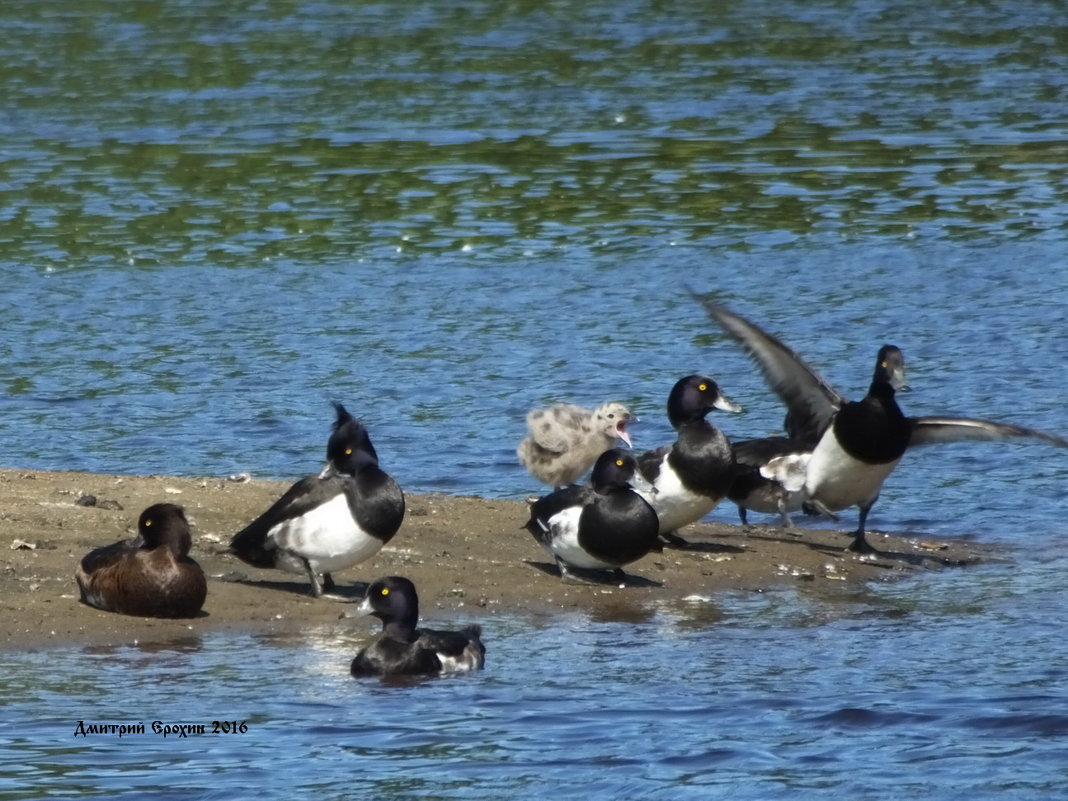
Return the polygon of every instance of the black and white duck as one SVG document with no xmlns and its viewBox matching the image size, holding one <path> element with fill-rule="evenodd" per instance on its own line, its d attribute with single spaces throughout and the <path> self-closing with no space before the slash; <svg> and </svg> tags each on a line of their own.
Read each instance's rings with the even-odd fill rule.
<svg viewBox="0 0 1068 801">
<path fill-rule="evenodd" d="M 335 404 L 337 418 L 327 446 L 327 465 L 319 475 L 306 477 L 293 485 L 265 512 L 231 539 L 230 551 L 251 565 L 307 575 L 313 595 L 317 597 L 334 588 L 332 573 L 363 562 L 375 555 L 399 531 L 405 511 L 404 495 L 396 481 L 379 467 L 378 458 L 364 425 L 349 414 L 341 404 Z"/>
<path fill-rule="evenodd" d="M 803 500 L 827 515 L 852 506 L 859 507 L 859 523 L 848 549 L 864 554 L 876 551 L 865 537 L 868 514 L 878 498 L 883 483 L 910 447 L 969 440 L 1032 439 L 1059 447 L 1068 447 L 1068 440 L 1040 430 L 974 418 L 942 416 L 907 417 L 897 404 L 896 393 L 906 389 L 903 351 L 889 344 L 879 348 L 868 393 L 858 401 L 846 401 L 792 350 L 761 328 L 718 304 L 699 298 L 709 314 L 758 366 L 769 385 L 788 408 L 786 423 L 790 436 L 812 450 L 805 471 Z"/>
<path fill-rule="evenodd" d="M 638 462 L 641 474 L 655 489 L 646 498 L 658 515 L 660 535 L 671 544 L 683 546 L 688 543 L 675 532 L 684 526 L 700 519 L 714 508 L 727 494 L 734 480 L 735 462 L 731 443 L 722 431 L 705 418 L 712 409 L 739 413 L 742 409 L 724 395 L 712 379 L 701 375 L 691 375 L 677 381 L 668 396 L 667 411 L 669 421 L 677 433 L 676 442 L 639 455 Z"/>
<path fill-rule="evenodd" d="M 616 580 L 627 580 L 622 567 L 640 559 L 657 547 L 659 524 L 655 511 L 634 488 L 648 486 L 641 477 L 635 458 L 627 450 L 616 448 L 604 452 L 595 463 L 589 484 L 561 488 L 533 503 L 525 527 L 554 557 L 563 581 L 583 581 L 570 569 L 595 570 L 611 570 Z"/>
<path fill-rule="evenodd" d="M 350 671 L 354 677 L 377 676 L 407 676 L 465 672 L 482 669 L 485 661 L 485 648 L 481 640 L 481 628 L 475 624 L 458 631 L 449 631 L 417 628 L 419 617 L 418 597 L 414 583 L 404 577 L 392 576 L 374 580 L 368 588 L 356 614 L 376 616 L 382 623 L 382 630 L 372 643 L 361 650 L 351 662 Z"/>
</svg>

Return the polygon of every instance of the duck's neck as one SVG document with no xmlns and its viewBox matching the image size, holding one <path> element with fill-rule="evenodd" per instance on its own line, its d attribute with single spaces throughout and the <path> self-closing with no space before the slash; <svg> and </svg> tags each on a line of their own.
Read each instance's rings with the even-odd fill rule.
<svg viewBox="0 0 1068 801">
<path fill-rule="evenodd" d="M 671 425 L 677 430 L 685 426 L 697 424 L 708 423 L 706 419 L 707 410 L 703 410 L 699 412 L 680 413 L 669 410 L 668 418 Z"/>
<path fill-rule="evenodd" d="M 702 441 L 708 436 L 710 432 L 714 433 L 716 430 L 715 426 L 708 420 L 702 416 L 688 419 L 682 422 L 677 428 L 677 441 L 684 442 L 688 440 L 697 442 Z"/>
<path fill-rule="evenodd" d="M 415 629 L 415 621 L 404 620 L 406 621 L 391 621 L 383 625 L 383 634 L 391 639 L 407 643 L 413 642 L 417 637 Z"/>
<path fill-rule="evenodd" d="M 877 400 L 886 409 L 899 415 L 902 415 L 896 401 L 896 391 L 889 381 L 882 379 L 875 379 L 869 387 L 868 396 Z"/>
</svg>

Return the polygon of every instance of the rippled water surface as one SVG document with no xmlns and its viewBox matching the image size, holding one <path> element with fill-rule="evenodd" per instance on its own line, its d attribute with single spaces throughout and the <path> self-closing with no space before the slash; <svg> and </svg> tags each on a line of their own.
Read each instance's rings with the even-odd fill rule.
<svg viewBox="0 0 1068 801">
<path fill-rule="evenodd" d="M 829 2 L 257 2 L 13 0 L 0 5 L 0 272 L 0 465 L 25 468 L 294 478 L 318 469 L 335 398 L 366 419 L 384 466 L 409 490 L 521 498 L 539 489 L 514 461 L 526 409 L 543 402 L 624 400 L 643 417 L 633 432 L 641 449 L 671 440 L 662 404 L 678 376 L 707 371 L 748 411 L 720 422 L 736 438 L 776 431 L 782 412 L 750 364 L 709 325 L 684 288 L 706 289 L 784 338 L 846 396 L 864 392 L 877 346 L 892 340 L 909 358 L 908 412 L 980 415 L 1064 432 L 1068 179 L 1068 22 L 1053 3 Z M 97 652 L 74 648 L 1 657 L 0 797 L 233 798 L 251 788 L 287 799 L 296 785 L 325 798 L 543 798 L 547 791 L 600 798 L 808 797 L 843 792 L 862 798 L 1055 797 L 1065 787 L 1063 597 L 1067 455 L 1044 446 L 972 444 L 911 453 L 888 482 L 870 520 L 876 528 L 974 537 L 1009 549 L 1011 561 L 865 591 L 746 594 L 651 611 L 639 621 L 487 619 L 490 665 L 481 676 L 400 687 L 348 680 L 344 666 L 368 630 L 346 627 L 288 641 L 223 637 Z M 248 720 L 246 734 L 192 738 L 73 736 L 76 722 L 207 721 Z"/>
<path fill-rule="evenodd" d="M 1021 604 L 1010 568 L 941 576 L 937 586 L 919 582 L 816 599 L 801 593 L 730 596 L 660 611 L 646 622 L 604 622 L 568 616 L 551 621 L 487 620 L 488 670 L 476 675 L 405 684 L 351 680 L 345 669 L 366 630 L 342 625 L 289 640 L 217 635 L 165 645 L 0 656 L 10 700 L 5 703 L 3 797 L 99 796 L 228 799 L 250 791 L 272 798 L 292 798 L 297 786 L 324 798 L 546 798 L 546 794 L 603 798 L 792 798 L 844 793 L 863 798 L 1058 798 L 1068 777 L 1062 749 L 1068 729 L 1064 692 L 1068 651 L 1060 634 L 1061 594 L 1037 589 Z M 144 735 L 97 734 L 93 725 L 144 725 Z M 163 736 L 164 726 L 204 724 L 204 734 Z M 245 723 L 245 733 L 213 733 L 212 721 Z"/>
</svg>

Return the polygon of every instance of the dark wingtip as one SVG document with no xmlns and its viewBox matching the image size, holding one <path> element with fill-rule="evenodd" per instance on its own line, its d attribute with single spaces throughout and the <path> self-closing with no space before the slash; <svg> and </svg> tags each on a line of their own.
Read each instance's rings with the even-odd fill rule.
<svg viewBox="0 0 1068 801">
<path fill-rule="evenodd" d="M 700 293 L 692 286 L 688 284 L 683 284 L 686 290 L 693 300 L 700 304 L 706 313 L 711 313 L 713 304 L 710 302 L 705 293 Z"/>
<path fill-rule="evenodd" d="M 691 284 L 685 283 L 683 285 L 688 294 L 708 311 L 722 307 L 712 299 L 713 293 L 709 292 L 699 292 Z"/>
<path fill-rule="evenodd" d="M 232 537 L 229 545 L 224 552 L 235 556 L 248 564 L 259 567 L 271 568 L 276 565 L 276 554 L 274 550 L 268 550 L 264 545 L 264 532 L 257 530 L 250 526 Z"/>
<path fill-rule="evenodd" d="M 703 293 L 699 293 L 693 286 L 693 285 L 685 281 L 683 284 L 684 289 L 696 300 L 703 302 L 704 301 L 704 297 Z"/>
</svg>

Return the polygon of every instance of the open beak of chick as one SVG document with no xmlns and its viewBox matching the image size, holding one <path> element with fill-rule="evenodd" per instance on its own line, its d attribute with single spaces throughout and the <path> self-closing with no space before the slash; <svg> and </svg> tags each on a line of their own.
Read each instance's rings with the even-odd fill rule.
<svg viewBox="0 0 1068 801">
<path fill-rule="evenodd" d="M 617 421 L 615 429 L 616 436 L 624 442 L 629 447 L 633 448 L 632 440 L 626 428 L 631 421 L 638 422 L 639 418 L 633 415 L 628 416 L 623 416 Z"/>
</svg>

